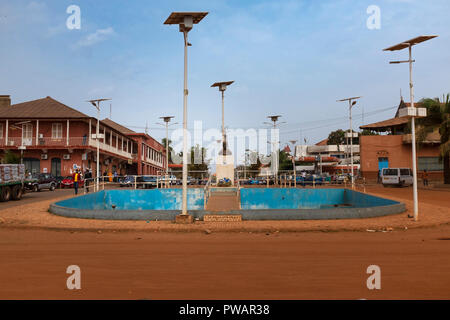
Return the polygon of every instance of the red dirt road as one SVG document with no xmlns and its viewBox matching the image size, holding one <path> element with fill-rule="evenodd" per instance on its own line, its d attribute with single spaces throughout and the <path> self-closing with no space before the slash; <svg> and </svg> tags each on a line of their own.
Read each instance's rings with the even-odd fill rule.
<svg viewBox="0 0 450 320">
<path fill-rule="evenodd" d="M 75 232 L 0 228 L 0 299 L 361 299 L 450 299 L 450 240 L 437 240 L 450 238 L 450 226 L 442 226 L 437 228 L 396 231 L 390 233 L 340 232 L 323 233 L 319 232 L 255 234 L 245 233 L 213 233 L 208 235 L 199 233 L 121 232 Z M 81 268 L 81 290 L 70 291 L 66 287 L 66 267 L 74 264 Z M 368 290 L 366 286 L 366 268 L 373 264 L 381 267 L 381 290 Z"/>
</svg>

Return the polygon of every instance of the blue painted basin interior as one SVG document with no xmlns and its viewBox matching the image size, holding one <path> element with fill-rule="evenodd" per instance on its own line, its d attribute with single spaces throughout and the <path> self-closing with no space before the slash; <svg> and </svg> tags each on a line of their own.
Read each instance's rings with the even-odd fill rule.
<svg viewBox="0 0 450 320">
<path fill-rule="evenodd" d="M 346 189 L 281 189 L 269 188 L 244 188 L 240 190 L 241 209 L 245 210 L 260 209 L 316 209 L 339 208 L 362 208 L 391 205 L 400 203 L 395 201 L 377 197 Z"/>
<path fill-rule="evenodd" d="M 88 210 L 113 210 L 113 206 L 115 206 L 114 210 L 182 210 L 182 189 L 153 189 L 151 190 L 105 190 L 65 200 L 55 203 L 56 205 L 65 207 Z M 187 202 L 188 210 L 204 210 L 204 188 L 193 188 L 188 190 L 187 196 L 188 200 Z"/>
</svg>

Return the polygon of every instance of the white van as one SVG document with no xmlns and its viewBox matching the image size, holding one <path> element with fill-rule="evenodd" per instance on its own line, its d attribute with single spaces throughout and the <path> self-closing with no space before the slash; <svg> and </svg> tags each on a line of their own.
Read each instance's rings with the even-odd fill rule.
<svg viewBox="0 0 450 320">
<path fill-rule="evenodd" d="M 382 182 L 383 186 L 393 185 L 402 186 L 409 186 L 413 184 L 413 174 L 411 169 L 407 168 L 384 168 L 382 172 Z"/>
</svg>

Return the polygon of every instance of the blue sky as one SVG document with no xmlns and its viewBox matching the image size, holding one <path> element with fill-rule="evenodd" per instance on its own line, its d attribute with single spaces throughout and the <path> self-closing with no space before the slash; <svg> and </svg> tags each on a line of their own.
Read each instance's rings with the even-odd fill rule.
<svg viewBox="0 0 450 320">
<path fill-rule="evenodd" d="M 280 136 L 282 145 L 292 139 L 307 138 L 310 144 L 327 137 L 330 131 L 340 128 L 348 128 L 347 105 L 335 101 L 350 96 L 360 95 L 364 97 L 355 109 L 355 128 L 362 124 L 361 113 L 365 113 L 364 124 L 393 117 L 395 110 L 373 114 L 373 111 L 398 106 L 400 90 L 408 101 L 408 65 L 388 65 L 389 60 L 407 59 L 407 52 L 387 53 L 381 49 L 422 34 L 439 34 L 438 38 L 414 48 L 416 98 L 441 96 L 450 91 L 449 71 L 450 61 L 450 20 L 448 16 L 450 4 L 449 0 L 344 0 L 230 1 L 206 0 L 178 1 L 60 0 L 56 1 L 2 0 L 0 6 L 1 71 L 0 94 L 10 94 L 14 103 L 50 96 L 95 117 L 94 108 L 85 100 L 100 97 L 113 98 L 112 119 L 141 132 L 148 122 L 149 133 L 160 140 L 165 133 L 155 124 L 160 116 L 173 115 L 182 123 L 183 39 L 177 27 L 162 25 L 171 11 L 209 11 L 208 16 L 190 32 L 189 65 L 189 127 L 196 120 L 202 120 L 205 127 L 220 127 L 220 93 L 209 86 L 216 81 L 236 80 L 226 93 L 226 125 L 232 128 L 262 128 L 268 114 L 281 114 L 286 123 L 281 126 Z M 66 29 L 67 7 L 74 4 L 81 8 L 81 30 Z M 366 11 L 369 5 L 377 5 L 381 10 L 381 30 L 369 30 L 365 24 L 369 16 Z M 109 116 L 109 104 L 103 107 L 102 117 Z"/>
</svg>

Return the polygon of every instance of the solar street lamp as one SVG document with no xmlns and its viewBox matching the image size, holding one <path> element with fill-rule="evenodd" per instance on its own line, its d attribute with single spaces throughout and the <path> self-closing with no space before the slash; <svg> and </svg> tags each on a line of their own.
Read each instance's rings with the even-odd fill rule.
<svg viewBox="0 0 450 320">
<path fill-rule="evenodd" d="M 360 99 L 362 97 L 351 97 L 353 98 L 348 98 L 339 100 L 336 102 L 343 102 L 348 101 L 349 105 L 349 112 L 350 132 L 350 136 L 351 162 L 351 179 L 352 189 L 354 189 L 354 172 L 353 153 L 353 140 L 354 134 L 353 136 L 352 121 L 352 108 L 357 102 L 356 100 Z"/>
<path fill-rule="evenodd" d="M 169 145 L 168 147 L 169 142 L 168 135 L 168 131 L 169 123 L 174 116 L 167 116 L 163 117 L 160 117 L 160 119 L 163 119 L 164 123 L 159 125 L 164 125 L 166 129 L 166 147 L 165 145 L 166 153 L 166 157 L 165 161 L 166 169 L 166 186 L 167 188 L 168 178 L 168 168 L 169 150 Z M 178 123 L 173 123 L 170 125 L 174 125 Z"/>
<path fill-rule="evenodd" d="M 172 12 L 164 23 L 169 25 L 178 24 L 179 26 L 179 31 L 183 33 L 184 39 L 184 74 L 183 107 L 183 149 L 182 172 L 182 215 L 187 215 L 187 164 L 188 160 L 187 139 L 187 98 L 188 94 L 187 83 L 187 47 L 192 45 L 188 41 L 188 32 L 192 29 L 194 24 L 198 24 L 209 12 Z"/>
<path fill-rule="evenodd" d="M 99 128 L 100 108 L 100 102 L 103 101 L 112 100 L 107 98 L 102 98 L 104 99 L 96 99 L 86 101 L 89 102 L 97 109 L 97 122 L 95 138 L 97 142 L 97 146 L 96 169 L 97 172 L 96 177 L 96 185 L 94 185 L 94 188 L 97 192 L 99 189 L 100 174 L 99 161 L 99 138 L 100 140 L 99 132 Z"/>
<path fill-rule="evenodd" d="M 217 82 L 211 85 L 211 87 L 218 87 L 222 97 L 222 142 L 223 146 L 222 151 L 223 149 L 223 155 L 225 156 L 227 155 L 226 150 L 226 139 L 225 135 L 224 116 L 224 93 L 227 87 L 228 86 L 235 82 L 233 81 L 228 81 L 224 82 Z"/>
<path fill-rule="evenodd" d="M 274 174 L 276 183 L 278 184 L 278 175 L 279 159 L 278 161 L 279 151 L 277 146 L 279 143 L 279 141 L 273 141 L 272 144 L 273 144 L 272 149 L 273 156 L 272 159 L 274 166 L 273 165 L 274 170 Z M 268 118 L 272 121 L 273 125 L 273 129 L 276 130 L 277 126 L 278 119 L 282 116 L 280 115 L 273 115 L 266 117 Z M 269 124 L 271 123 L 265 122 L 265 124 Z M 279 124 L 285 123 L 287 122 L 282 122 Z"/>
<path fill-rule="evenodd" d="M 406 110 L 401 110 L 400 116 L 407 117 L 411 117 L 412 149 L 413 180 L 413 190 L 414 212 L 414 221 L 418 221 L 418 202 L 417 179 L 416 147 L 415 122 L 415 117 L 422 117 L 426 116 L 426 109 L 422 108 L 415 108 L 414 104 L 414 89 L 412 75 L 412 71 L 413 63 L 416 61 L 412 59 L 412 47 L 418 44 L 432 39 L 437 37 L 437 35 L 430 36 L 421 36 L 408 40 L 382 50 L 385 51 L 399 51 L 408 48 L 409 52 L 409 59 L 404 61 L 391 61 L 390 64 L 394 64 L 409 63 L 410 92 L 410 108 L 403 108 Z"/>
</svg>

